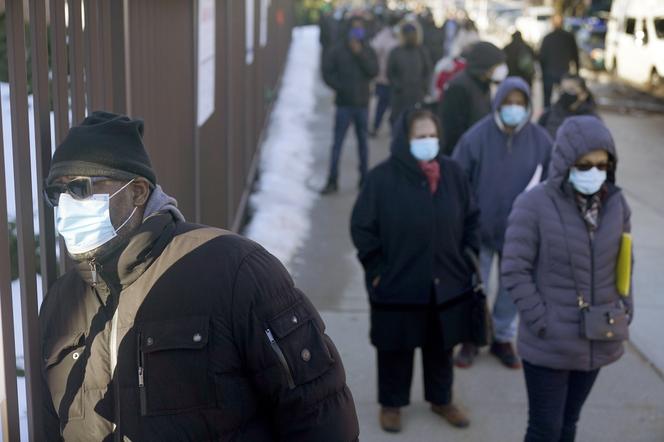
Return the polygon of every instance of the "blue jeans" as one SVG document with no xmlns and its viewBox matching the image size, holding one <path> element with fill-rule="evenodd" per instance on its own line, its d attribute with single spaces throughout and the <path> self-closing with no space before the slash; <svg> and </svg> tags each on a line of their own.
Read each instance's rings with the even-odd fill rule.
<svg viewBox="0 0 664 442">
<path fill-rule="evenodd" d="M 374 131 L 378 131 L 381 125 L 384 116 L 390 104 L 390 99 L 391 95 L 390 86 L 385 84 L 376 84 L 375 89 L 375 94 L 378 100 L 377 102 L 374 120 L 374 126 L 373 124 Z"/>
<path fill-rule="evenodd" d="M 524 360 L 523 366 L 528 396 L 528 427 L 524 442 L 574 442 L 576 430 L 582 407 L 588 397 L 598 375 L 599 369 L 591 371 L 581 371 L 559 370 L 533 365 Z"/>
<path fill-rule="evenodd" d="M 516 326 L 517 308 L 509 294 L 505 289 L 499 276 L 498 281 L 498 288 L 492 314 L 494 326 L 494 340 L 499 343 L 505 343 L 510 342 L 516 337 Z M 496 253 L 499 259 L 498 266 L 500 269 L 500 261 L 501 257 L 498 251 L 483 246 L 480 255 L 480 262 L 483 281 L 487 284 L 489 283 L 493 258 Z"/>
<path fill-rule="evenodd" d="M 336 110 L 334 130 L 334 140 L 332 148 L 331 157 L 330 168 L 328 180 L 335 183 L 338 179 L 339 171 L 339 164 L 343 143 L 348 129 L 353 122 L 358 143 L 359 159 L 359 173 L 362 178 L 365 176 L 368 168 L 368 144 L 367 140 L 368 126 L 368 111 L 367 107 L 338 106 Z"/>
</svg>

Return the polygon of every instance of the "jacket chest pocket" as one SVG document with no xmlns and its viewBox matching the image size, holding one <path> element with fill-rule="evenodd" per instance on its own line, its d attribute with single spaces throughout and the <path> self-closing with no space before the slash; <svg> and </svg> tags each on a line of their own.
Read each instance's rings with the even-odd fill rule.
<svg viewBox="0 0 664 442">
<path fill-rule="evenodd" d="M 326 344 L 323 332 L 317 327 L 315 319 L 302 302 L 284 312 L 268 322 L 269 326 L 265 331 L 269 344 L 285 373 L 289 388 L 293 390 L 296 386 L 310 382 L 324 374 L 331 366 L 334 361 Z"/>
<path fill-rule="evenodd" d="M 84 418 L 83 405 L 84 375 L 87 356 L 85 354 L 85 337 L 83 332 L 74 333 L 56 337 L 52 339 L 47 339 L 44 345 L 44 364 L 46 381 L 50 390 L 53 404 L 61 422 L 65 422 Z"/>
<path fill-rule="evenodd" d="M 209 346 L 209 319 L 206 315 L 172 320 L 137 324 L 138 356 L 138 384 L 141 415 L 145 416 L 180 413 L 196 409 L 213 407 L 215 403 L 214 383 L 208 370 Z"/>
</svg>

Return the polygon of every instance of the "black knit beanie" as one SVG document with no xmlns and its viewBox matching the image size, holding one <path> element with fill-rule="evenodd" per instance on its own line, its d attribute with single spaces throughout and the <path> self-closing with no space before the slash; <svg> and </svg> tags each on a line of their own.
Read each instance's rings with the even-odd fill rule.
<svg viewBox="0 0 664 442">
<path fill-rule="evenodd" d="M 467 64 L 466 68 L 471 75 L 478 77 L 485 73 L 492 67 L 505 62 L 506 56 L 504 52 L 493 44 L 485 41 L 480 41 L 471 45 L 464 54 Z"/>
<path fill-rule="evenodd" d="M 78 126 L 72 127 L 64 140 L 57 148 L 53 156 L 47 182 L 51 183 L 56 179 L 63 176 L 93 176 L 106 177 L 124 181 L 139 176 L 145 178 L 156 186 L 156 176 L 147 153 L 143 144 L 143 120 L 134 120 L 126 116 L 102 111 L 94 111 Z"/>
</svg>

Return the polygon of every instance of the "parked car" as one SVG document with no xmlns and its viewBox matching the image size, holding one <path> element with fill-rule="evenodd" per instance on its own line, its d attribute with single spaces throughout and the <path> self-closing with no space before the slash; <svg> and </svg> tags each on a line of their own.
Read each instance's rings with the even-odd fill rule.
<svg viewBox="0 0 664 442">
<path fill-rule="evenodd" d="M 664 86 L 664 2 L 660 0 L 615 0 L 612 7 L 607 30 L 605 64 L 608 71 L 613 73 L 616 78 L 626 81 L 641 89 L 661 93 Z"/>
</svg>

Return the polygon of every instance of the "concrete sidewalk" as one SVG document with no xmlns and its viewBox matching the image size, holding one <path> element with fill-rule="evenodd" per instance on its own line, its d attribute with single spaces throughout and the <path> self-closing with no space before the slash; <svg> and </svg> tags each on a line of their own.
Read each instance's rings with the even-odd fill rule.
<svg viewBox="0 0 664 442">
<path fill-rule="evenodd" d="M 522 372 L 504 369 L 493 357 L 483 354 L 471 370 L 456 370 L 455 397 L 459 404 L 469 411 L 472 421 L 468 430 L 455 430 L 429 411 L 423 400 L 421 366 L 418 353 L 411 397 L 412 405 L 404 410 L 404 431 L 398 435 L 390 435 L 381 431 L 377 420 L 375 352 L 368 339 L 368 307 L 361 268 L 357 262 L 349 234 L 349 221 L 351 209 L 357 195 L 357 153 L 354 135 L 350 130 L 343 154 L 339 195 L 318 199 L 312 213 L 312 227 L 311 236 L 291 264 L 296 283 L 321 311 L 327 325 L 327 331 L 339 348 L 347 371 L 348 383 L 354 395 L 360 419 L 362 441 L 396 440 L 425 442 L 432 441 L 475 441 L 510 442 L 522 440 L 526 424 L 527 403 Z M 664 442 L 664 383 L 652 367 L 629 344 L 625 357 L 603 370 L 583 413 L 577 440 L 581 442 L 647 442 Z M 334 105 L 332 95 L 321 82 L 318 89 L 316 120 L 312 127 L 318 145 L 314 177 L 309 184 L 313 188 L 322 187 L 326 178 L 331 140 Z M 372 164 L 387 157 L 389 150 L 388 130 L 386 123 L 382 135 L 370 144 Z"/>
</svg>

